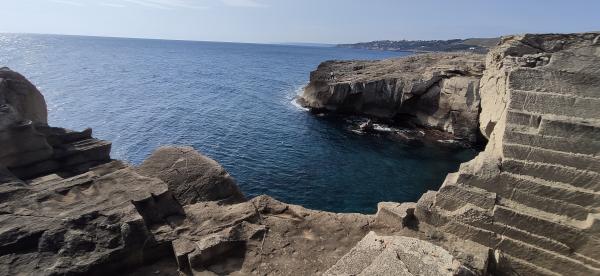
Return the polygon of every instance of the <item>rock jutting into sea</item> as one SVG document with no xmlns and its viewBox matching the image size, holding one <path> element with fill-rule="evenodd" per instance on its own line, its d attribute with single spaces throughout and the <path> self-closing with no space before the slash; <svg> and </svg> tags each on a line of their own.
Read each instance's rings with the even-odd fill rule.
<svg viewBox="0 0 600 276">
<path fill-rule="evenodd" d="M 470 54 L 429 54 L 382 61 L 324 62 L 311 76 L 300 103 L 313 109 L 405 120 L 471 141 L 481 138 L 488 140 L 485 150 L 447 177 L 439 191 L 429 191 L 416 203 L 380 202 L 376 215 L 328 213 L 287 204 L 264 195 L 248 199 L 242 194 L 233 178 L 216 162 L 188 147 L 176 146 L 160 147 L 138 167 L 110 158 L 111 142 L 93 138 L 91 129 L 76 131 L 48 126 L 46 104 L 41 93 L 25 77 L 4 67 L 0 71 L 0 275 L 248 275 L 600 275 L 600 68 L 600 33 L 507 36 L 485 56 Z M 366 120 L 361 127 L 368 133 L 382 127 Z"/>
<path fill-rule="evenodd" d="M 410 122 L 420 126 L 438 129 L 451 134 L 455 137 L 472 142 L 476 142 L 478 135 L 478 117 L 480 104 L 479 89 L 479 82 L 484 70 L 484 55 L 470 54 L 425 54 L 401 58 L 376 61 L 327 61 L 320 64 L 317 69 L 311 73 L 309 82 L 297 101 L 303 106 L 316 111 L 330 111 L 371 116 L 376 118 L 393 119 Z"/>
</svg>

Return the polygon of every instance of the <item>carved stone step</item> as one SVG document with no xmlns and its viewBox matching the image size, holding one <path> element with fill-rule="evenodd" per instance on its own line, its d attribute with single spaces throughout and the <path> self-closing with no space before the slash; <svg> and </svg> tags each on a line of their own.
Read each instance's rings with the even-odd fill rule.
<svg viewBox="0 0 600 276">
<path fill-rule="evenodd" d="M 500 196 L 499 201 L 501 203 L 506 200 L 510 200 L 523 205 L 540 210 L 545 212 L 567 217 L 577 220 L 584 221 L 587 219 L 589 213 L 593 212 L 593 210 L 578 205 L 567 203 L 563 201 L 537 196 L 529 191 L 515 189 L 509 194 L 504 194 Z"/>
<path fill-rule="evenodd" d="M 573 187 L 596 192 L 600 192 L 600 174 L 589 171 L 575 169 L 575 168 L 549 164 L 504 158 L 502 161 L 501 167 L 502 171 L 508 172 L 517 175 L 522 175 L 542 179 L 546 181 L 572 185 Z"/>
<path fill-rule="evenodd" d="M 532 92 L 517 90 L 512 90 L 509 105 L 509 109 L 519 110 L 534 113 L 548 114 L 581 118 L 593 118 L 600 119 L 600 109 L 596 108 L 600 105 L 600 99 L 596 98 L 580 97 L 552 93 Z"/>
<path fill-rule="evenodd" d="M 569 204 L 580 206 L 585 206 L 600 207 L 600 193 L 575 187 L 568 184 L 554 182 L 550 182 L 545 180 L 528 176 L 519 175 L 506 172 L 502 172 L 493 178 L 493 180 L 485 179 L 475 175 L 469 174 L 460 174 L 456 183 L 468 185 L 480 188 L 507 198 L 517 189 L 523 192 L 527 192 L 538 197 L 542 197 L 559 201 Z"/>
<path fill-rule="evenodd" d="M 600 173 L 600 158 L 590 155 L 576 154 L 558 151 L 555 151 L 542 148 L 522 145 L 512 144 L 505 142 L 503 145 L 504 156 L 511 159 L 555 165 L 570 167 L 581 170 L 594 171 L 592 172 Z"/>
<path fill-rule="evenodd" d="M 529 244 L 509 238 L 504 237 L 498 245 L 497 249 L 507 254 L 518 258 L 524 261 L 553 272 L 564 275 L 600 275 L 600 268 L 589 265 L 577 260 L 533 246 Z"/>
<path fill-rule="evenodd" d="M 597 156 L 600 155 L 600 141 L 596 139 L 582 138 L 571 138 L 555 137 L 547 135 L 543 135 L 521 132 L 517 130 L 511 131 L 507 130 L 504 134 L 504 142 L 513 144 L 538 147 L 550 150 L 572 153 L 578 154 L 593 155 Z"/>
<path fill-rule="evenodd" d="M 600 76 L 593 74 L 586 74 L 580 71 L 575 73 L 555 70 L 541 70 L 534 68 L 527 68 L 521 67 L 511 73 L 509 85 L 510 89 L 535 92 L 553 93 L 581 97 L 600 98 L 597 89 L 600 85 Z"/>
<path fill-rule="evenodd" d="M 578 253 L 584 256 L 594 259 L 600 259 L 600 254 L 596 248 L 600 248 L 600 240 L 595 236 L 581 228 L 586 227 L 586 223 L 573 224 L 572 222 L 552 219 L 552 214 L 548 214 L 537 210 L 529 209 L 525 207 L 514 203 L 509 207 L 497 205 L 494 210 L 493 217 L 495 222 L 507 225 L 539 236 L 543 236 L 557 241 L 564 244 Z"/>
<path fill-rule="evenodd" d="M 436 197 L 436 205 L 439 207 L 448 211 L 454 211 L 468 203 L 484 209 L 492 210 L 496 202 L 496 194 L 485 190 L 470 186 L 464 185 L 446 185 L 441 188 Z"/>
<path fill-rule="evenodd" d="M 540 129 L 539 133 L 542 135 L 567 138 L 578 138 L 597 139 L 600 134 L 600 123 L 598 118 L 592 120 L 589 116 L 584 119 L 556 116 L 544 115 L 540 123 Z"/>
</svg>

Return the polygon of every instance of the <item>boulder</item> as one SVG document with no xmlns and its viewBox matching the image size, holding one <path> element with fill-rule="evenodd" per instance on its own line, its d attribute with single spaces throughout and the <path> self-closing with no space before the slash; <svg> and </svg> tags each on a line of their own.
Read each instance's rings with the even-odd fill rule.
<svg viewBox="0 0 600 276">
<path fill-rule="evenodd" d="M 239 202 L 244 200 L 244 196 L 239 189 L 234 179 L 215 161 L 199 153 L 190 147 L 162 147 L 158 149 L 137 168 L 138 173 L 146 176 L 159 178 L 169 185 L 169 189 L 173 192 L 178 201 L 185 205 L 205 201 L 216 201 Z"/>
<path fill-rule="evenodd" d="M 29 120 L 35 123 L 47 124 L 47 107 L 43 96 L 33 84 L 20 74 L 5 67 L 0 69 L 0 105 L 8 105 L 14 108 L 19 120 Z"/>
</svg>

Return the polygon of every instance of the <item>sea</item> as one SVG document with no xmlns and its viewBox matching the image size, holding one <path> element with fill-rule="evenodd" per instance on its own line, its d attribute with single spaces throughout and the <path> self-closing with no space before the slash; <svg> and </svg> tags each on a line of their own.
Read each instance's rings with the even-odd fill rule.
<svg viewBox="0 0 600 276">
<path fill-rule="evenodd" d="M 447 173 L 457 170 L 460 163 L 471 159 L 476 153 L 470 149 L 456 149 L 433 145 L 415 146 L 388 139 L 380 135 L 366 135 L 347 130 L 347 120 L 333 116 L 316 116 L 295 104 L 294 99 L 308 81 L 310 72 L 325 60 L 382 59 L 410 55 L 405 52 L 391 52 L 327 47 L 140 39 L 26 34 L 0 34 L 0 64 L 23 74 L 36 85 L 43 94 L 48 105 L 50 125 L 79 130 L 91 127 L 95 137 L 112 141 L 112 158 L 124 160 L 137 166 L 157 148 L 164 145 L 188 145 L 219 162 L 237 181 L 242 191 L 249 197 L 266 194 L 287 203 L 303 205 L 308 208 L 336 212 L 375 213 L 378 201 L 404 202 L 417 200 L 425 191 L 438 189 Z"/>
</svg>

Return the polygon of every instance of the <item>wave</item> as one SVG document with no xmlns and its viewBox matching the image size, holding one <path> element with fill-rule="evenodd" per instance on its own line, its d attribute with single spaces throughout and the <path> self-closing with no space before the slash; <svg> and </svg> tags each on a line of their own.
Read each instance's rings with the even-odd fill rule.
<svg viewBox="0 0 600 276">
<path fill-rule="evenodd" d="M 304 107 L 299 104 L 297 100 L 298 100 L 298 97 L 294 97 L 292 101 L 291 100 L 292 105 L 298 109 L 298 110 L 305 111 L 309 111 L 309 108 Z"/>
<path fill-rule="evenodd" d="M 309 109 L 304 107 L 299 104 L 298 100 L 303 91 L 304 87 L 309 83 L 305 83 L 305 84 L 300 85 L 293 89 L 294 93 L 292 97 L 293 97 L 291 101 L 292 105 L 298 109 L 298 110 L 305 111 L 309 111 Z"/>
<path fill-rule="evenodd" d="M 380 132 L 390 132 L 397 131 L 398 129 L 390 127 L 386 125 L 380 124 L 373 124 L 373 129 Z"/>
</svg>

